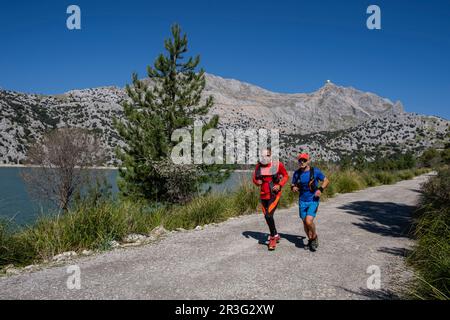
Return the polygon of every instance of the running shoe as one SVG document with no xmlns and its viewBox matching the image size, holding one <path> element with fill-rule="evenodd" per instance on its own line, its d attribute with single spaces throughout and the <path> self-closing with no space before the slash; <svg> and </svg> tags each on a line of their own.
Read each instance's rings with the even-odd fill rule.
<svg viewBox="0 0 450 320">
<path fill-rule="evenodd" d="M 310 246 L 309 246 L 311 251 L 316 251 L 319 245 L 318 237 L 316 235 L 316 238 L 312 240 L 311 241 Z"/>
<path fill-rule="evenodd" d="M 275 250 L 277 242 L 275 237 L 270 237 L 268 248 L 268 249 L 272 251 L 273 250 Z"/>
<path fill-rule="evenodd" d="M 308 239 L 308 241 L 306 245 L 304 247 L 305 250 L 309 250 L 311 246 L 311 240 Z"/>
<path fill-rule="evenodd" d="M 279 234 L 277 234 L 273 237 L 275 237 L 277 243 L 279 243 L 281 238 Z M 271 237 L 269 234 L 267 241 L 268 244 L 269 242 Z"/>
</svg>

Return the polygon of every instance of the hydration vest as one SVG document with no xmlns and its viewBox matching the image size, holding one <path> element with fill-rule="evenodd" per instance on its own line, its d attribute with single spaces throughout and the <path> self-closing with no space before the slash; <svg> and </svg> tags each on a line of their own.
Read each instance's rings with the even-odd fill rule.
<svg viewBox="0 0 450 320">
<path fill-rule="evenodd" d="M 314 167 L 310 167 L 310 171 L 309 169 L 310 175 L 308 185 L 310 191 L 313 193 L 317 190 L 317 184 L 315 180 Z M 301 170 L 299 169 L 296 171 L 299 173 L 298 178 L 298 182 L 296 183 L 297 187 L 302 187 L 300 186 L 301 174 Z"/>
<path fill-rule="evenodd" d="M 276 193 L 272 190 L 275 184 L 277 184 L 280 182 L 280 178 L 278 174 L 278 165 L 275 166 L 272 161 L 270 168 L 267 169 L 269 169 L 271 174 L 267 174 L 267 172 L 263 172 L 262 168 L 267 168 L 261 166 L 261 163 L 258 163 L 256 171 L 255 178 L 258 180 L 264 180 L 262 179 L 264 176 L 268 176 L 270 175 L 272 179 L 269 183 L 269 185 L 271 196 L 279 192 L 276 192 Z"/>
</svg>

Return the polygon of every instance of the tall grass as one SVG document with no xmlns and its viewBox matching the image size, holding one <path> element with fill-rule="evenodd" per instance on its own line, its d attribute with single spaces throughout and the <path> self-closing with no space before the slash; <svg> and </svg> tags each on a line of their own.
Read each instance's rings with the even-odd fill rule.
<svg viewBox="0 0 450 320">
<path fill-rule="evenodd" d="M 450 299 L 450 192 L 450 168 L 445 168 L 440 170 L 437 176 L 432 178 L 422 186 L 422 196 L 420 206 L 415 215 L 415 221 L 413 234 L 417 239 L 416 245 L 412 253 L 408 258 L 409 263 L 416 268 L 418 275 L 418 280 L 413 292 L 413 296 L 423 299 Z"/>
<path fill-rule="evenodd" d="M 236 191 L 228 194 L 211 194 L 193 199 L 192 201 L 182 206 L 151 208 L 145 204 L 121 200 L 112 200 L 102 201 L 94 205 L 88 202 L 77 206 L 61 217 L 42 217 L 32 226 L 14 233 L 6 223 L 0 223 L 0 267 L 9 264 L 24 265 L 49 259 L 59 253 L 66 251 L 80 251 L 84 249 L 99 250 L 109 249 L 109 243 L 113 240 L 119 241 L 125 236 L 131 233 L 147 234 L 156 227 L 161 225 L 170 230 L 178 228 L 192 229 L 198 225 L 224 221 L 231 217 L 255 212 L 259 202 L 257 189 L 246 182 L 240 186 Z"/>
<path fill-rule="evenodd" d="M 341 172 L 337 172 L 331 175 L 329 179 L 333 181 L 334 186 L 336 193 L 347 193 L 356 191 L 362 189 L 366 186 L 364 181 L 360 172 L 358 172 L 351 170 Z"/>
<path fill-rule="evenodd" d="M 82 202 L 60 217 L 44 217 L 38 220 L 34 225 L 18 231 L 13 231 L 4 223 L 0 223 L 0 268 L 8 264 L 14 264 L 20 266 L 49 259 L 56 254 L 66 251 L 80 251 L 84 249 L 97 250 L 108 250 L 112 240 L 120 241 L 123 237 L 131 233 L 147 234 L 156 227 L 161 225 L 170 231 L 179 228 L 191 229 L 199 225 L 224 221 L 228 218 L 245 214 L 253 213 L 259 208 L 259 193 L 257 188 L 247 181 L 242 183 L 236 191 L 230 193 L 210 194 L 196 198 L 184 205 L 165 207 L 151 207 L 144 203 L 106 199 L 94 202 L 90 201 Z M 375 173 L 350 170 L 341 171 L 331 167 L 324 170 L 331 182 L 330 186 L 323 195 L 323 200 L 337 193 L 353 192 L 369 186 L 392 181 Z M 279 204 L 280 208 L 288 207 L 298 199 L 298 194 L 291 192 L 287 185 L 284 190 Z M 411 170 L 399 172 L 390 172 L 394 180 L 422 173 L 423 172 Z"/>
<path fill-rule="evenodd" d="M 29 257 L 35 254 L 29 250 L 32 249 L 28 247 L 27 244 L 20 240 L 17 233 L 14 232 L 10 222 L 5 220 L 0 220 L 0 267 L 5 265 L 12 264 L 22 264 L 27 261 L 30 261 Z"/>
<path fill-rule="evenodd" d="M 340 170 L 336 167 L 329 167 L 324 170 L 331 183 L 324 193 L 324 197 L 331 197 L 338 193 L 347 193 L 357 191 L 369 187 L 387 184 L 391 184 L 403 180 L 411 179 L 417 176 L 430 171 L 430 169 L 411 169 L 388 171 L 372 171 L 368 169 L 360 171 L 354 170 L 352 169 Z"/>
<path fill-rule="evenodd" d="M 102 202 L 94 206 L 81 205 L 60 217 L 42 217 L 32 226 L 15 233 L 7 232 L 8 227 L 3 223 L 4 237 L 0 241 L 0 245 L 3 249 L 0 253 L 0 265 L 9 263 L 13 263 L 21 265 L 51 258 L 55 254 L 70 250 L 79 251 L 83 249 L 107 249 L 109 241 L 120 239 L 130 233 L 146 233 L 153 227 L 159 225 L 157 210 L 150 210 L 140 204 L 125 201 L 121 202 L 111 200 Z"/>
</svg>

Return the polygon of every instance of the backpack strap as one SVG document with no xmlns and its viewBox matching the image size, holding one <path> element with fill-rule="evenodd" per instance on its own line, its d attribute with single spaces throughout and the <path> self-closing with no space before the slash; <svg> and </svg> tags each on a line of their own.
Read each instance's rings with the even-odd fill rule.
<svg viewBox="0 0 450 320">
<path fill-rule="evenodd" d="M 280 178 L 278 174 L 278 171 L 276 174 L 275 172 L 272 176 L 272 181 L 276 184 L 278 184 L 280 182 Z"/>
<path fill-rule="evenodd" d="M 261 171 L 261 167 L 259 163 L 258 163 L 256 167 L 256 171 L 255 176 L 257 180 L 261 180 L 262 178 Z"/>
<path fill-rule="evenodd" d="M 315 180 L 314 167 L 310 167 L 310 176 L 308 185 L 311 192 L 315 192 L 317 190 L 317 186 Z"/>
</svg>

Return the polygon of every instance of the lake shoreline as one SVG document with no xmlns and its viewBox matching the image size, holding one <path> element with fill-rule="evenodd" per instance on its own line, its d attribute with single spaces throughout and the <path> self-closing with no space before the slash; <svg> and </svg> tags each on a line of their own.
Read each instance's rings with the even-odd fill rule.
<svg viewBox="0 0 450 320">
<path fill-rule="evenodd" d="M 41 166 L 33 165 L 13 164 L 0 164 L 0 168 L 30 168 L 39 167 Z M 118 170 L 119 168 L 120 167 L 106 166 L 96 166 L 92 167 L 87 167 L 87 169 L 104 170 Z M 234 172 L 253 172 L 253 170 L 237 169 L 235 170 L 232 171 Z"/>
<path fill-rule="evenodd" d="M 41 166 L 33 165 L 14 164 L 0 164 L 0 168 L 30 168 L 39 167 Z M 119 168 L 120 167 L 104 166 L 95 166 L 93 167 L 87 167 L 87 169 L 93 169 L 110 170 L 118 170 Z"/>
<path fill-rule="evenodd" d="M 4 218 L 8 219 L 15 216 L 14 220 L 16 224 L 21 225 L 32 223 L 36 220 L 36 214 L 42 211 L 39 200 L 36 201 L 29 191 L 26 183 L 21 176 L 21 172 L 26 172 L 35 170 L 40 171 L 41 169 L 23 165 L 0 165 L 0 220 Z M 232 191 L 240 185 L 241 181 L 251 179 L 251 172 L 232 172 L 230 176 L 221 184 L 210 184 L 212 192 L 220 193 L 226 191 Z M 119 189 L 117 181 L 120 175 L 118 170 L 106 166 L 99 169 L 86 169 L 87 173 L 91 172 L 104 177 L 107 183 L 111 188 L 112 195 L 116 195 L 119 191 Z M 51 208 L 45 204 L 43 212 Z"/>
</svg>

